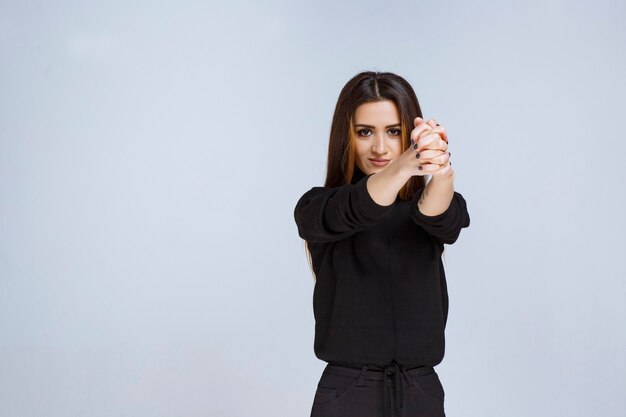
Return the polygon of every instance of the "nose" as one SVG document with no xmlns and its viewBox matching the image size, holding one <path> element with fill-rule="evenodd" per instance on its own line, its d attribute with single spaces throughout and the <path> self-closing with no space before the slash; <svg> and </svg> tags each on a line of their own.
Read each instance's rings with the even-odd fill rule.
<svg viewBox="0 0 626 417">
<path fill-rule="evenodd" d="M 372 145 L 372 152 L 379 155 L 382 155 L 386 153 L 386 146 L 384 134 L 380 134 L 375 136 L 374 141 Z"/>
</svg>

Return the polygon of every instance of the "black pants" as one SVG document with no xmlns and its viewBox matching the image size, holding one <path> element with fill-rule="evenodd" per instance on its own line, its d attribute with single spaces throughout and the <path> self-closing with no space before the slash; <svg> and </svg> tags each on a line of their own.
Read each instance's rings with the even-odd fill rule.
<svg viewBox="0 0 626 417">
<path fill-rule="evenodd" d="M 358 367 L 352 365 L 328 363 L 322 374 L 315 394 L 310 417 L 445 417 L 444 406 L 444 390 L 437 374 L 432 366 L 406 368 L 394 361 L 385 367 L 366 365 Z"/>
</svg>

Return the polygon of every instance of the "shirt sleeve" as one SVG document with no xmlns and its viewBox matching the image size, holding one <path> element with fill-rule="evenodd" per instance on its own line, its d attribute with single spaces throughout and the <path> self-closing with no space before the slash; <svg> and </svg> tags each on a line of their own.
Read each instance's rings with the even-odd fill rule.
<svg viewBox="0 0 626 417">
<path fill-rule="evenodd" d="M 393 205 L 383 206 L 375 202 L 370 195 L 366 187 L 367 181 L 371 174 L 362 178 L 355 184 L 348 184 L 338 187 L 331 188 L 325 187 L 313 187 L 300 198 L 295 207 L 294 215 L 298 230 L 299 236 L 309 242 L 329 242 L 343 239 L 361 231 L 369 229 L 381 221 Z"/>
<path fill-rule="evenodd" d="M 412 197 L 410 201 L 410 216 L 413 221 L 421 227 L 429 234 L 434 237 L 441 243 L 452 244 L 457 240 L 462 228 L 468 227 L 470 223 L 470 219 L 465 200 L 460 193 L 455 192 L 449 206 L 444 212 L 434 216 L 429 216 L 425 215 L 419 211 L 417 204 L 424 188 L 420 188 Z"/>
</svg>

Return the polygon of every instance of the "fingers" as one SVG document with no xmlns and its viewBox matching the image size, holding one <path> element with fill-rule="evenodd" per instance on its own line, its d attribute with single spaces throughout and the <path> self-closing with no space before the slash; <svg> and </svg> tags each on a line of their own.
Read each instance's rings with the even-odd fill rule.
<svg viewBox="0 0 626 417">
<path fill-rule="evenodd" d="M 430 129 L 435 130 L 440 133 L 440 135 L 445 142 L 448 142 L 448 137 L 444 127 L 439 124 L 435 119 L 431 119 L 426 122 L 425 123 L 421 117 L 416 117 L 414 120 L 415 127 L 411 133 L 411 139 L 413 144 L 417 140 L 422 133 Z"/>
<path fill-rule="evenodd" d="M 410 139 L 412 144 L 414 144 L 419 138 L 422 133 L 426 132 L 432 129 L 430 126 L 425 123 L 422 123 L 417 127 L 413 129 L 410 135 Z"/>
<path fill-rule="evenodd" d="M 419 164 L 417 168 L 419 171 L 419 173 L 415 175 L 424 175 L 432 173 L 438 171 L 442 167 L 438 164 L 433 164 L 427 163 L 425 164 Z"/>
<path fill-rule="evenodd" d="M 432 172 L 437 171 L 450 163 L 449 158 L 449 153 L 442 153 L 440 156 L 426 160 L 418 159 L 418 163 L 417 167 L 420 171 L 429 173 Z"/>
<path fill-rule="evenodd" d="M 442 139 L 439 133 L 428 132 L 418 139 L 418 142 L 413 147 L 419 152 L 423 151 L 421 150 L 429 149 L 445 151 L 447 150 L 448 146 L 447 142 Z"/>
<path fill-rule="evenodd" d="M 434 119 L 433 122 L 434 126 L 432 127 L 432 131 L 440 133 L 440 135 L 444 141 L 448 142 L 447 136 L 447 132 L 446 132 L 444 127 L 439 124 L 435 123 Z"/>
<path fill-rule="evenodd" d="M 448 142 L 448 138 L 447 133 L 443 127 L 444 126 L 440 126 L 442 130 L 441 131 L 441 136 L 443 140 L 447 143 Z"/>
<path fill-rule="evenodd" d="M 420 117 L 416 117 L 414 120 L 414 127 L 416 128 L 420 126 L 420 125 L 424 125 L 427 128 L 432 128 L 440 125 L 438 123 L 436 120 L 432 119 L 425 121 Z"/>
<path fill-rule="evenodd" d="M 411 167 L 412 175 L 429 175 L 433 173 L 438 172 L 449 163 L 450 156 L 451 156 L 450 152 L 437 149 L 425 149 L 419 152 L 412 148 L 406 150 L 407 159 L 406 160 Z"/>
<path fill-rule="evenodd" d="M 452 171 L 452 162 L 448 159 L 445 163 L 439 164 L 435 163 L 429 164 L 422 164 L 417 167 L 419 172 L 417 175 L 429 174 L 435 176 L 444 175 Z"/>
<path fill-rule="evenodd" d="M 424 123 L 428 124 L 430 127 L 434 127 L 438 125 L 438 123 L 435 119 L 431 119 L 426 122 L 424 122 L 424 119 L 420 117 L 416 117 L 414 120 L 414 127 L 417 127 L 419 124 Z"/>
<path fill-rule="evenodd" d="M 414 120 L 415 127 L 410 135 L 412 147 L 408 152 L 415 152 L 415 160 L 414 165 L 417 169 L 413 175 L 431 175 L 433 176 L 446 175 L 452 172 L 450 158 L 451 154 L 448 150 L 448 137 L 444 127 L 439 124 L 436 120 L 432 119 L 425 121 L 420 117 L 416 117 Z"/>
<path fill-rule="evenodd" d="M 430 133 L 436 133 L 440 134 L 440 137 L 443 134 L 445 134 L 445 128 L 442 126 L 436 126 L 434 127 L 433 127 L 428 130 L 425 131 L 428 131 Z M 418 138 L 419 140 L 419 135 Z"/>
<path fill-rule="evenodd" d="M 448 173 L 453 173 L 452 166 L 451 162 L 449 160 L 445 165 L 441 165 L 439 169 L 435 171 L 431 171 L 430 175 L 433 177 L 438 176 L 444 176 L 450 174 Z"/>
<path fill-rule="evenodd" d="M 420 164 L 424 164 L 429 163 L 434 164 L 443 165 L 447 163 L 450 157 L 450 153 L 446 151 L 445 152 L 438 150 L 426 150 L 416 154 L 416 158 Z"/>
</svg>

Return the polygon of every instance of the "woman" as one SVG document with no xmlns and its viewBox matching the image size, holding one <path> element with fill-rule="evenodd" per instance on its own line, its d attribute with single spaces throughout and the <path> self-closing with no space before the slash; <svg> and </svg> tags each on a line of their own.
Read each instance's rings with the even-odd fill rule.
<svg viewBox="0 0 626 417">
<path fill-rule="evenodd" d="M 316 323 L 314 349 L 316 356 L 327 363 L 319 381 L 311 412 L 312 417 L 444 416 L 444 391 L 434 367 L 443 360 L 448 304 L 446 281 L 442 260 L 443 245 L 455 243 L 462 228 L 470 225 L 464 197 L 453 189 L 454 173 L 451 166 L 447 135 L 444 128 L 434 120 L 424 122 L 416 95 L 407 81 L 398 75 L 385 72 L 363 72 L 352 78 L 343 88 L 338 99 L 331 128 L 325 186 L 311 188 L 297 202 L 294 214 L 300 237 L 304 239 L 316 279 L 313 297 L 313 306 Z"/>
</svg>

